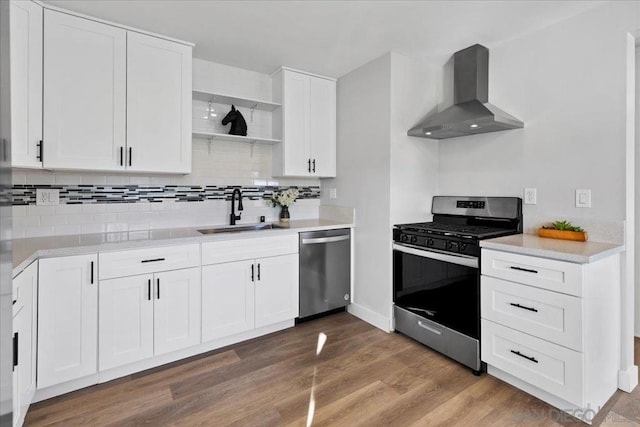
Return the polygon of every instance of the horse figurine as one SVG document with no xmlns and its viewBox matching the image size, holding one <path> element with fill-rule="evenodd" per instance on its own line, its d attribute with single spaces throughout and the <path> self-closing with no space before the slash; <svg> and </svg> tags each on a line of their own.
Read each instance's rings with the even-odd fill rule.
<svg viewBox="0 0 640 427">
<path fill-rule="evenodd" d="M 222 125 L 227 125 L 225 124 L 231 123 L 231 127 L 229 133 L 231 135 L 247 136 L 247 125 L 245 120 L 241 112 L 236 109 L 232 104 L 231 109 L 227 114 L 222 120 Z"/>
</svg>

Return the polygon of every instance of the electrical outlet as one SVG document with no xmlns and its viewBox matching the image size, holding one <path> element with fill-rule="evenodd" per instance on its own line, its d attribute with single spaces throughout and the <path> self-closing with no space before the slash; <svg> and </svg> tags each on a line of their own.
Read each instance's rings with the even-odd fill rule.
<svg viewBox="0 0 640 427">
<path fill-rule="evenodd" d="M 53 189 L 37 188 L 36 191 L 36 205 L 43 206 L 55 206 L 59 205 L 59 189 Z"/>
<path fill-rule="evenodd" d="M 575 196 L 575 206 L 581 208 L 591 208 L 591 189 L 576 189 Z"/>
<path fill-rule="evenodd" d="M 337 197 L 337 189 L 335 188 L 330 188 L 329 191 L 329 195 L 330 199 L 336 199 Z"/>
<path fill-rule="evenodd" d="M 537 193 L 536 188 L 525 188 L 524 191 L 524 204 L 536 205 L 537 201 Z"/>
</svg>

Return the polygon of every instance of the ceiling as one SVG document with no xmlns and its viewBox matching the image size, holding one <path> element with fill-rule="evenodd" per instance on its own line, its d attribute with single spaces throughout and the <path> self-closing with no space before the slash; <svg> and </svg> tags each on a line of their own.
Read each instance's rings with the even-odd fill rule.
<svg viewBox="0 0 640 427">
<path fill-rule="evenodd" d="M 330 76 L 338 77 L 391 50 L 417 57 L 439 57 L 476 43 L 481 43 L 490 48 L 502 42 L 553 24 L 604 3 L 597 1 L 317 1 L 114 0 L 44 0 L 49 4 L 149 31 L 196 43 L 194 57 L 266 73 L 270 73 L 282 65 Z"/>
</svg>

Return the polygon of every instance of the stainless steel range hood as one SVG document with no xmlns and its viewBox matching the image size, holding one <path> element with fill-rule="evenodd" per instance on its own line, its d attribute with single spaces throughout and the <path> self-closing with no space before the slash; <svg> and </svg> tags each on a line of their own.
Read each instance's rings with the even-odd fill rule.
<svg viewBox="0 0 640 427">
<path fill-rule="evenodd" d="M 524 126 L 523 122 L 498 108 L 488 103 L 488 68 L 489 50 L 480 43 L 454 53 L 454 104 L 442 111 L 425 119 L 415 127 L 408 131 L 407 135 L 433 139 L 443 139 L 520 128 Z"/>
</svg>

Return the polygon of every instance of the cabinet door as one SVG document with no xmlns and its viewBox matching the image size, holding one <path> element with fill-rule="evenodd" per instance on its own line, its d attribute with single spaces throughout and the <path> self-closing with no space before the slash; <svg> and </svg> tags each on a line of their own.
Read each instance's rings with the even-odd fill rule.
<svg viewBox="0 0 640 427">
<path fill-rule="evenodd" d="M 18 364 L 16 368 L 19 372 L 15 386 L 19 395 L 19 412 L 20 416 L 19 423 L 21 425 L 35 392 L 36 380 L 36 344 L 37 330 L 36 326 L 37 318 L 36 308 L 37 301 L 36 297 L 38 274 L 38 262 L 34 262 L 15 278 L 17 292 L 15 296 L 22 308 L 18 315 L 18 320 L 14 319 L 14 327 L 18 333 Z"/>
<path fill-rule="evenodd" d="M 252 272 L 253 260 L 216 264 L 202 267 L 202 341 L 205 342 L 253 329 L 254 325 L 254 286 L 251 278 Z"/>
<path fill-rule="evenodd" d="M 50 10 L 44 11 L 44 168 L 55 168 L 97 170 L 124 170 L 120 153 L 125 148 L 126 92 L 126 31 L 112 26 Z"/>
<path fill-rule="evenodd" d="M 154 354 L 157 355 L 200 344 L 201 322 L 201 293 L 200 268 L 191 268 L 154 274 L 155 284 L 154 322 Z"/>
<path fill-rule="evenodd" d="M 99 369 L 103 370 L 123 365 L 153 356 L 153 318 L 154 304 L 152 288 L 153 280 L 152 274 L 99 281 Z"/>
<path fill-rule="evenodd" d="M 310 167 L 311 157 L 309 147 L 309 85 L 310 77 L 304 74 L 283 70 L 283 128 L 282 132 L 283 144 L 283 175 L 294 176 L 311 176 Z"/>
<path fill-rule="evenodd" d="M 298 317 L 298 282 L 299 278 L 298 269 L 298 254 L 291 254 L 282 256 L 263 258 L 256 260 L 257 279 L 255 283 L 255 327 L 257 328 Z"/>
<path fill-rule="evenodd" d="M 38 323 L 38 388 L 40 389 L 96 373 L 97 369 L 97 328 L 98 315 L 97 311 L 98 293 L 97 276 L 94 271 L 97 264 L 97 255 L 82 255 L 76 256 L 41 259 L 39 262 Z"/>
<path fill-rule="evenodd" d="M 133 171 L 191 173 L 191 150 L 192 62 L 191 47 L 181 44 L 133 32 L 127 32 L 127 138 L 128 154 L 127 168 Z"/>
<path fill-rule="evenodd" d="M 312 159 L 312 174 L 321 177 L 336 177 L 336 85 L 335 81 L 316 77 L 310 77 L 309 116 L 309 126 L 310 156 Z"/>
<path fill-rule="evenodd" d="M 10 6 L 10 27 L 11 35 L 10 39 L 11 47 L 10 53 L 11 83 L 11 122 L 12 144 L 11 154 L 13 167 L 41 168 L 42 164 L 39 158 L 38 145 L 42 137 L 42 40 L 43 12 L 42 7 L 31 1 L 18 1 L 12 0 Z"/>
<path fill-rule="evenodd" d="M 24 332 L 24 320 L 25 316 L 23 308 L 13 315 L 12 322 L 12 345 L 15 346 L 17 338 L 18 352 L 18 364 L 12 367 L 12 385 L 11 390 L 12 394 L 13 426 L 20 426 L 24 417 L 22 401 L 21 385 L 22 383 L 22 375 L 21 356 L 20 351 L 22 346 L 20 343 L 20 339 Z"/>
</svg>

